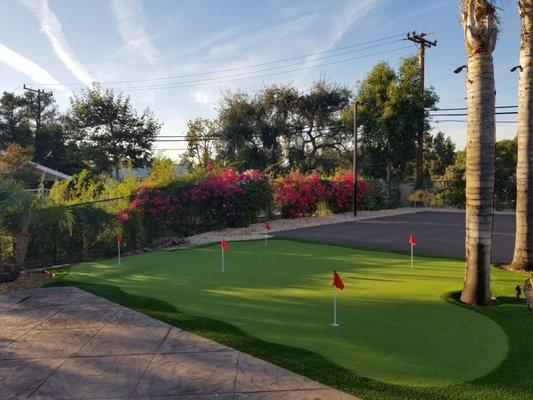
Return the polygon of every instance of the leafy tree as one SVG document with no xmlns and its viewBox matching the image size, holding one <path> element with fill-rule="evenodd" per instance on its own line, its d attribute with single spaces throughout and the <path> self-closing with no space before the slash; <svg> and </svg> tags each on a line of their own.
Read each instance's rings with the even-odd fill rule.
<svg viewBox="0 0 533 400">
<path fill-rule="evenodd" d="M 0 143 L 16 143 L 22 146 L 33 146 L 33 134 L 31 130 L 30 123 L 27 116 L 25 99 L 10 92 L 4 92 L 0 98 Z"/>
<path fill-rule="evenodd" d="M 496 209 L 510 208 L 514 209 L 517 192 L 516 191 L 516 179 L 517 157 L 517 140 L 502 140 L 495 143 L 495 160 L 494 205 Z"/>
<path fill-rule="evenodd" d="M 53 142 L 62 141 L 62 137 L 56 137 L 57 130 L 62 128 L 58 125 L 52 127 L 49 125 L 55 124 L 58 114 L 58 112 L 54 98 L 51 96 L 40 96 L 40 102 L 37 101 L 37 93 L 33 92 L 25 92 L 22 97 L 22 101 L 24 105 L 24 114 L 31 123 L 33 134 L 34 161 L 41 164 L 46 164 L 52 156 L 52 148 L 55 147 Z"/>
<path fill-rule="evenodd" d="M 304 172 L 310 172 L 316 169 L 330 175 L 334 172 L 340 159 L 344 159 L 346 149 L 352 138 L 351 130 L 346 128 L 341 119 L 342 111 L 348 107 L 351 93 L 346 87 L 323 78 L 314 83 L 309 92 L 299 96 L 295 119 L 295 130 L 289 139 L 289 143 L 287 147 L 288 155 L 288 164 Z"/>
<path fill-rule="evenodd" d="M 385 62 L 378 63 L 370 72 L 362 82 L 357 100 L 360 105 L 358 109 L 358 124 L 361 130 L 360 147 L 361 158 L 360 167 L 364 175 L 376 179 L 386 179 L 405 180 L 413 177 L 417 147 L 416 138 L 419 117 L 422 112 L 426 115 L 426 132 L 430 129 L 428 118 L 428 109 L 436 104 L 438 98 L 433 88 L 426 89 L 424 98 L 420 100 L 419 89 L 419 66 L 416 57 L 408 57 L 402 60 L 398 73 Z M 350 127 L 353 122 L 351 110 L 347 110 L 344 114 L 345 125 Z"/>
<path fill-rule="evenodd" d="M 439 176 L 444 174 L 447 167 L 453 164 L 455 160 L 455 146 L 450 137 L 445 137 L 444 133 L 439 132 L 433 137 L 428 132 L 425 148 L 425 157 L 424 155 L 425 168 L 431 178 L 432 177 Z"/>
<path fill-rule="evenodd" d="M 7 143 L 14 143 L 26 148 L 32 147 L 31 159 L 41 164 L 68 174 L 72 174 L 79 171 L 84 164 L 76 141 L 72 140 L 65 126 L 64 119 L 58 112 L 53 98 L 46 96 L 41 99 L 41 124 L 40 131 L 36 133 L 36 122 L 37 114 L 35 93 L 30 92 L 20 96 L 5 91 L 0 98 L 0 148 L 6 149 Z"/>
<path fill-rule="evenodd" d="M 130 163 L 133 167 L 143 167 L 149 164 L 152 153 L 153 142 L 161 126 L 148 108 L 140 115 L 134 110 L 129 97 L 125 97 L 121 94 L 116 95 L 113 90 L 103 90 L 98 86 L 93 86 L 71 100 L 71 107 L 68 114 L 68 124 L 80 146 L 83 152 L 84 158 L 92 172 L 97 174 L 102 172 L 118 174 L 120 166 Z"/>
<path fill-rule="evenodd" d="M 233 93 L 226 93 L 219 106 L 219 114 L 216 122 L 217 126 L 217 140 L 216 144 L 217 160 L 242 170 L 254 168 L 269 171 L 278 171 L 282 168 L 283 156 L 282 138 L 292 130 L 291 119 L 298 101 L 298 92 L 291 86 L 272 86 L 262 90 L 253 97 L 241 92 Z"/>
<path fill-rule="evenodd" d="M 18 182 L 29 187 L 35 184 L 37 180 L 37 178 L 29 164 L 33 154 L 33 148 L 29 147 L 23 147 L 15 143 L 11 143 L 6 147 L 4 155 L 0 156 L 0 173 L 9 176 L 13 182 Z"/>
<path fill-rule="evenodd" d="M 176 165 L 171 159 L 163 157 L 155 157 L 152 162 L 150 173 L 146 178 L 145 182 L 149 185 L 155 187 L 160 187 L 168 185 L 172 182 L 174 178 Z"/>
<path fill-rule="evenodd" d="M 495 209 L 510 209 L 514 208 L 516 196 L 516 175 L 517 143 L 516 139 L 511 140 L 502 140 L 495 143 L 495 175 L 494 198 Z M 442 182 L 442 187 L 437 187 L 443 189 L 438 196 L 445 205 L 449 205 L 461 208 L 465 207 L 465 182 L 466 160 L 466 151 L 457 151 L 455 163 L 447 167 L 444 174 L 438 177 L 434 177 L 436 181 Z"/>
<path fill-rule="evenodd" d="M 196 166 L 205 167 L 214 160 L 214 142 L 216 135 L 215 122 L 207 119 L 199 118 L 187 122 L 187 128 L 186 139 L 188 144 L 187 151 L 182 157 L 182 161 L 191 168 Z"/>
<path fill-rule="evenodd" d="M 332 173 L 339 164 L 338 160 L 344 157 L 345 145 L 351 136 L 341 122 L 341 111 L 348 106 L 350 95 L 348 89 L 336 83 L 322 79 L 315 82 L 308 93 L 301 93 L 291 86 L 269 86 L 252 97 L 242 92 L 226 94 L 221 102 L 217 121 L 217 159 L 222 162 L 243 169 L 255 168 L 273 172 L 279 172 L 295 168 L 305 172 L 316 170 Z"/>
</svg>

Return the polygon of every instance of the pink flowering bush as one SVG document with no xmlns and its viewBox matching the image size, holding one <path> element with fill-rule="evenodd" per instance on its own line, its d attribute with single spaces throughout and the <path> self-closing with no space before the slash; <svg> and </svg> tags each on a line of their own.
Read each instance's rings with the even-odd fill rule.
<svg viewBox="0 0 533 400">
<path fill-rule="evenodd" d="M 272 190 L 267 178 L 261 171 L 253 170 L 240 173 L 230 168 L 220 170 L 218 173 L 211 172 L 194 184 L 188 184 L 180 182 L 161 189 L 141 187 L 126 209 L 117 214 L 117 220 L 127 224 L 133 215 L 142 215 L 143 221 L 143 229 L 147 237 L 155 237 L 168 234 L 188 235 L 204 231 L 229 227 L 246 226 L 256 221 L 260 212 L 270 212 L 272 204 Z"/>
<path fill-rule="evenodd" d="M 353 177 L 351 173 L 346 173 L 340 174 L 331 179 L 321 179 L 317 173 L 307 176 L 295 171 L 288 175 L 278 179 L 274 184 L 274 199 L 275 203 L 279 208 L 283 217 L 288 218 L 295 218 L 301 216 L 314 214 L 323 202 L 331 213 L 339 213 L 348 211 L 352 208 L 353 200 Z M 359 205 L 368 197 L 372 197 L 376 195 L 375 190 L 364 180 L 359 177 L 357 189 L 357 200 Z"/>
<path fill-rule="evenodd" d="M 337 175 L 328 181 L 327 199 L 330 209 L 333 213 L 337 213 L 346 212 L 352 209 L 353 205 L 353 173 L 343 173 Z M 369 197 L 376 197 L 376 190 L 366 181 L 364 179 L 358 178 L 357 191 L 357 204 L 361 205 L 363 201 Z"/>
<path fill-rule="evenodd" d="M 293 171 L 288 175 L 281 178 L 274 182 L 274 202 L 279 206 L 282 216 L 286 218 L 294 218 L 303 215 L 308 215 L 313 214 L 316 210 L 319 202 L 324 199 L 326 192 L 326 186 L 318 174 L 314 174 L 310 176 L 303 175 L 297 171 Z"/>
<path fill-rule="evenodd" d="M 161 189 L 141 185 L 131 200 L 127 208 L 116 214 L 116 220 L 127 236 L 137 235 L 137 239 L 129 239 L 134 242 L 150 241 L 162 236 L 177 235 L 183 236 L 228 227 L 241 227 L 256 222 L 259 214 L 271 214 L 274 207 L 280 210 L 283 217 L 290 218 L 306 215 L 313 215 L 320 208 L 335 213 L 349 211 L 352 206 L 352 174 L 340 174 L 330 179 L 321 178 L 318 174 L 304 175 L 296 170 L 271 182 L 268 176 L 258 170 L 239 172 L 231 168 L 206 170 L 204 174 L 195 177 L 195 181 L 177 180 Z M 359 204 L 368 196 L 375 196 L 375 191 L 366 181 L 359 179 L 357 197 Z"/>
</svg>

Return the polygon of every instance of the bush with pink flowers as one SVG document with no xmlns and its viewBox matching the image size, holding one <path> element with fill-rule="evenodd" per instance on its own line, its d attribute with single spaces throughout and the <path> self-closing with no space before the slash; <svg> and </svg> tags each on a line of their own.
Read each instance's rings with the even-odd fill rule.
<svg viewBox="0 0 533 400">
<path fill-rule="evenodd" d="M 339 174 L 330 179 L 323 179 L 317 174 L 307 175 L 303 175 L 296 171 L 294 171 L 288 175 L 277 179 L 274 183 L 274 201 L 280 210 L 283 217 L 288 218 L 294 218 L 306 215 L 313 215 L 320 206 L 326 205 L 330 213 L 339 213 L 348 211 L 352 208 L 353 202 L 353 175 L 350 173 Z M 364 180 L 359 177 L 357 189 L 357 200 L 359 205 L 366 197 L 376 196 L 375 190 Z"/>
<path fill-rule="evenodd" d="M 166 187 L 160 188 L 141 187 L 130 203 L 127 209 L 121 211 L 116 217 L 122 222 L 125 229 L 131 232 L 134 228 L 144 233 L 147 238 L 155 239 L 160 236 L 171 235 L 188 235 L 211 230 L 232 227 L 246 226 L 256 221 L 260 213 L 270 213 L 272 206 L 272 189 L 267 177 L 259 171 L 253 170 L 241 173 L 229 168 L 216 173 L 210 172 L 196 183 L 177 182 Z M 142 215 L 142 228 L 137 227 L 137 223 L 127 223 L 135 215 Z"/>
</svg>

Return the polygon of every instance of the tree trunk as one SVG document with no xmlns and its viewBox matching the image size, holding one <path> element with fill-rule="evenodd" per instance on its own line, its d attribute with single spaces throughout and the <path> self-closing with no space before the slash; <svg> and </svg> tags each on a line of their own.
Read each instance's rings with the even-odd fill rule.
<svg viewBox="0 0 533 400">
<path fill-rule="evenodd" d="M 19 275 L 23 267 L 26 257 L 28 247 L 29 237 L 29 226 L 22 226 L 19 232 L 15 236 L 15 242 L 13 258 L 14 260 L 14 268 L 12 277 L 14 281 Z"/>
<path fill-rule="evenodd" d="M 461 301 L 468 304 L 487 305 L 491 303 L 490 279 L 490 260 L 493 218 L 493 202 L 495 163 L 495 89 L 492 53 L 496 44 L 497 29 L 494 24 L 495 20 L 495 9 L 488 0 L 465 0 L 463 10 L 463 23 L 465 30 L 465 43 L 468 55 L 468 68 L 467 87 L 468 113 L 466 159 L 466 236 L 465 240 L 466 260 L 466 270 L 464 284 L 461 296 Z"/>
<path fill-rule="evenodd" d="M 532 130 L 533 106 L 532 85 L 533 72 L 532 65 L 533 39 L 532 29 L 533 17 L 533 0 L 518 0 L 521 22 L 520 73 L 518 95 L 518 147 L 517 170 L 516 234 L 514 254 L 511 268 L 517 270 L 533 270 L 533 141 Z"/>
</svg>

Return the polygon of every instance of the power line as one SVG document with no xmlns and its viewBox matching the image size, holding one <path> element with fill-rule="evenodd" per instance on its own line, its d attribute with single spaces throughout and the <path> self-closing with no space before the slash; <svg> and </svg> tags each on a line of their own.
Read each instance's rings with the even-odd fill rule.
<svg viewBox="0 0 533 400">
<path fill-rule="evenodd" d="M 453 111 L 468 110 L 468 107 L 461 107 L 459 108 L 437 108 L 431 109 L 428 111 Z M 518 108 L 518 106 L 516 105 L 507 105 L 505 106 L 495 106 L 496 109 L 511 108 Z"/>
<path fill-rule="evenodd" d="M 200 80 L 194 80 L 177 83 L 154 85 L 123 87 L 110 87 L 106 89 L 115 89 L 123 91 L 149 90 L 156 89 L 168 89 L 185 87 L 196 86 L 214 85 L 218 84 L 229 83 L 244 80 L 260 78 L 293 72 L 299 72 L 299 71 L 322 67 L 374 56 L 402 50 L 409 48 L 411 46 L 402 46 L 404 47 L 395 48 L 359 56 L 306 67 L 275 72 L 267 74 L 247 76 L 233 79 L 208 82 L 210 80 L 217 79 L 219 78 L 208 78 Z M 86 89 L 73 89 L 71 90 L 56 90 L 60 92 L 82 91 Z"/>
<path fill-rule="evenodd" d="M 436 123 L 453 122 L 458 122 L 465 123 L 469 122 L 467 120 L 449 119 L 445 119 L 443 120 L 435 120 Z M 518 121 L 510 121 L 507 120 L 503 121 L 495 121 L 495 123 L 518 123 Z"/>
<path fill-rule="evenodd" d="M 468 116 L 468 114 L 466 113 L 454 113 L 450 114 L 433 114 L 429 116 L 431 117 L 452 116 Z M 518 112 L 496 112 L 495 115 L 514 115 L 518 114 Z"/>
<path fill-rule="evenodd" d="M 220 73 L 253 68 L 302 59 L 306 59 L 314 56 L 348 49 L 367 44 L 383 41 L 390 39 L 402 37 L 404 34 L 398 34 L 376 39 L 357 43 L 345 46 L 323 51 L 312 53 L 305 55 L 276 60 L 267 62 L 248 65 L 208 71 L 202 72 L 169 76 L 154 78 L 149 78 L 129 80 L 100 82 L 104 84 L 110 84 L 131 83 L 175 79 L 205 75 L 216 74 Z M 67 86 L 87 86 L 82 83 L 39 83 L 35 85 L 41 85 L 52 86 L 56 85 Z M 334 57 L 350 53 L 354 51 L 351 51 L 328 56 L 329 57 Z M 371 48 L 392 43 L 399 41 L 397 40 L 390 42 L 368 47 Z M 367 49 L 366 47 L 362 49 L 357 49 L 356 51 Z M 311 60 L 316 61 L 317 59 Z"/>
</svg>

